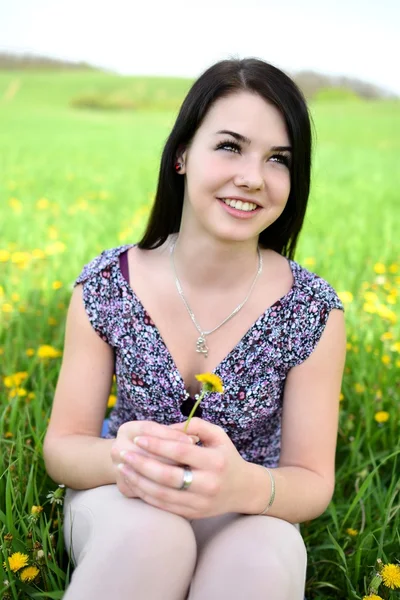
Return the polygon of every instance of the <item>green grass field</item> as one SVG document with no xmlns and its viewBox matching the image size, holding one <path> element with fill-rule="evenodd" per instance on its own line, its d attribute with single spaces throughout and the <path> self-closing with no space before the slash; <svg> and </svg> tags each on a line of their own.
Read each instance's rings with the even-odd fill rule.
<svg viewBox="0 0 400 600">
<path fill-rule="evenodd" d="M 61 598 L 72 571 L 62 541 L 62 490 L 45 473 L 41 451 L 61 361 L 66 313 L 74 282 L 84 264 L 106 248 L 137 241 L 143 230 L 155 191 L 162 146 L 173 123 L 178 105 L 192 82 L 185 80 L 158 80 L 150 78 L 123 78 L 98 72 L 44 73 L 0 72 L 0 180 L 1 200 L 0 223 L 0 522 L 0 598 Z M 345 302 L 348 339 L 348 351 L 340 405 L 336 490 L 330 506 L 320 518 L 300 525 L 308 550 L 307 599 L 360 599 L 368 595 L 378 562 L 397 565 L 400 560 L 399 438 L 400 354 L 399 315 L 400 264 L 399 201 L 400 102 L 328 102 L 310 105 L 317 132 L 311 199 L 295 260 L 329 280 Z M 129 99 L 136 103 L 136 110 L 84 110 L 71 107 L 71 99 L 90 96 L 112 98 L 115 105 Z M 375 589 L 378 596 L 386 599 L 398 597 L 399 588 L 391 590 L 386 579 Z M 24 559 L 14 553 L 27 554 L 29 570 L 23 569 Z M 400 587 L 400 574 L 394 576 Z"/>
</svg>

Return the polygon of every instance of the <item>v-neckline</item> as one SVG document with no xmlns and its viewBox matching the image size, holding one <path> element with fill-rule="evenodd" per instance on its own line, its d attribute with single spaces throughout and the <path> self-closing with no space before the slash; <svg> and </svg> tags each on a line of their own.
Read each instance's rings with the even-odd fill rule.
<svg viewBox="0 0 400 600">
<path fill-rule="evenodd" d="M 156 324 L 131 285 L 132 277 L 129 273 L 129 283 L 125 278 L 120 268 L 119 255 L 138 245 L 137 243 L 122 246 L 115 260 L 118 276 L 125 287 L 131 295 L 133 299 L 137 304 L 143 314 L 147 315 L 153 324 L 154 331 L 159 341 L 164 347 L 170 363 L 171 369 L 177 376 L 183 392 L 188 394 L 184 380 L 169 349 Z M 288 292 L 278 299 L 261 314 L 248 329 L 238 342 L 218 364 L 211 373 L 216 374 L 229 359 L 235 353 L 251 334 L 253 330 L 260 321 L 266 318 L 271 311 L 278 306 L 288 301 L 294 292 L 297 285 L 297 280 L 296 263 L 290 259 L 285 257 L 290 267 L 293 279 L 292 285 Z"/>
</svg>

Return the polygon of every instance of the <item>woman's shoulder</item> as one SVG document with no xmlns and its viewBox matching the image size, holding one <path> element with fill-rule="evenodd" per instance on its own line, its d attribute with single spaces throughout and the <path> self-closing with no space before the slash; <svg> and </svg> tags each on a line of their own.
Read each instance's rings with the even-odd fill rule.
<svg viewBox="0 0 400 600">
<path fill-rule="evenodd" d="M 91 278 L 106 270 L 117 261 L 119 257 L 124 251 L 129 249 L 136 244 L 125 244 L 114 247 L 105 249 L 99 254 L 90 259 L 83 267 L 78 277 L 75 279 L 74 286 L 80 283 L 82 283 Z"/>
<path fill-rule="evenodd" d="M 325 279 L 319 275 L 309 270 L 294 260 L 290 260 L 292 271 L 294 276 L 296 291 L 296 302 L 303 303 L 311 308 L 316 302 L 326 304 L 330 309 L 337 308 L 344 311 L 343 304 L 333 286 Z"/>
</svg>

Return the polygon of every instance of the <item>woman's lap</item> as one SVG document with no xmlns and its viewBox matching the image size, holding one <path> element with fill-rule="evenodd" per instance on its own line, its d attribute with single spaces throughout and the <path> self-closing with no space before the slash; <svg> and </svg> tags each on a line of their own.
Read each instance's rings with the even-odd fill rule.
<svg viewBox="0 0 400 600">
<path fill-rule="evenodd" d="M 263 598 L 266 590 L 275 582 L 280 590 L 273 595 L 274 600 L 287 598 L 303 600 L 307 559 L 305 545 L 298 526 L 274 517 L 231 513 L 203 519 L 188 520 L 150 505 L 139 499 L 128 499 L 121 494 L 115 484 L 88 490 L 78 491 L 67 489 L 64 508 L 64 534 L 66 547 L 76 565 L 71 584 L 80 577 L 83 581 L 82 585 L 88 585 L 91 557 L 104 553 L 103 562 L 108 565 L 111 559 L 106 553 L 109 546 L 110 556 L 114 556 L 113 549 L 126 548 L 128 543 L 130 556 L 134 555 L 141 564 L 143 575 L 147 560 L 149 572 L 157 573 L 156 560 L 160 561 L 158 569 L 160 578 L 166 577 L 164 589 L 171 590 L 171 598 L 184 600 L 241 598 L 241 585 L 246 597 Z M 171 563 L 168 568 L 161 568 L 165 565 L 164 554 Z M 72 598 L 80 598 L 77 591 Z M 119 561 L 116 567 L 124 569 Z M 158 592 L 152 591 L 155 599 Z M 176 584 L 176 591 L 170 588 Z M 86 598 L 90 598 L 86 588 Z M 167 599 L 166 594 L 159 596 Z M 151 563 L 156 569 L 151 570 Z"/>
</svg>

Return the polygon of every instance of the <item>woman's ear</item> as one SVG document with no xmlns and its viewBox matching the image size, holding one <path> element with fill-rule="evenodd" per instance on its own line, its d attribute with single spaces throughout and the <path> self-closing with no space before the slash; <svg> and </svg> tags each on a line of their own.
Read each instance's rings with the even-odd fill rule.
<svg viewBox="0 0 400 600">
<path fill-rule="evenodd" d="M 180 174 L 185 174 L 186 172 L 186 167 L 187 149 L 182 144 L 178 149 L 177 151 L 175 164 L 178 163 L 182 166 L 181 167 L 178 172 Z"/>
</svg>

